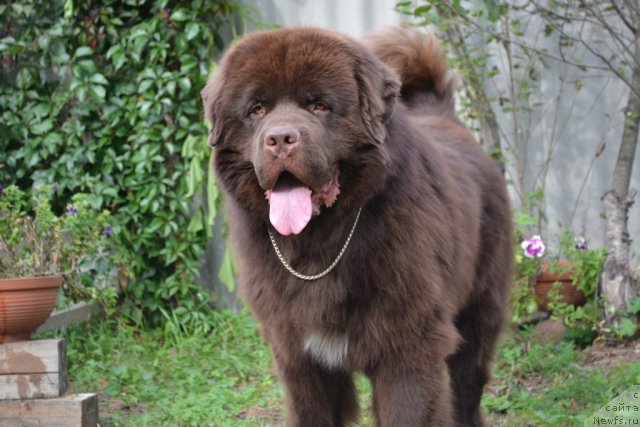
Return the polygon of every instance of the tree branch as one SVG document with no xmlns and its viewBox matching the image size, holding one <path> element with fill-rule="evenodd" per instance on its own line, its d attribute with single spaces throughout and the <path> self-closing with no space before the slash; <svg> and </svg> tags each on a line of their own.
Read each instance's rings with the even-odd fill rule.
<svg viewBox="0 0 640 427">
<path fill-rule="evenodd" d="M 610 3 L 616 11 L 617 14 L 622 21 L 625 25 L 634 35 L 636 34 L 638 30 L 636 26 L 630 21 L 628 20 L 626 15 L 622 9 L 618 6 L 615 0 L 614 0 Z"/>
</svg>

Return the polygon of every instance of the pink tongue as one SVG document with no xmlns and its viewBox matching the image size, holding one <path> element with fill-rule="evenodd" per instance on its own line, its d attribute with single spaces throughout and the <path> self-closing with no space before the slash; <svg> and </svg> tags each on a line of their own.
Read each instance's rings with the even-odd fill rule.
<svg viewBox="0 0 640 427">
<path fill-rule="evenodd" d="M 279 233 L 283 235 L 298 234 L 303 230 L 310 220 L 312 215 L 312 207 L 311 190 L 303 185 L 293 176 L 285 174 L 278 181 L 275 187 L 270 193 L 269 199 L 270 207 L 270 220 L 272 224 Z"/>
</svg>

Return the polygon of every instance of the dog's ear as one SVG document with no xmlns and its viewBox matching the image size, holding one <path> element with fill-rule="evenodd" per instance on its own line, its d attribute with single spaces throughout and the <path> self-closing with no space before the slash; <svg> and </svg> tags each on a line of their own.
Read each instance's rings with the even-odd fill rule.
<svg viewBox="0 0 640 427">
<path fill-rule="evenodd" d="M 209 133 L 208 140 L 208 145 L 212 147 L 218 143 L 222 136 L 222 132 L 223 126 L 220 108 L 223 85 L 223 74 L 221 69 L 219 69 L 210 76 L 207 83 L 201 92 L 201 95 L 203 102 L 205 118 L 211 121 L 212 127 Z"/>
<path fill-rule="evenodd" d="M 356 71 L 356 77 L 359 87 L 359 98 L 362 120 L 366 129 L 373 139 L 380 143 L 385 142 L 387 124 L 395 106 L 396 101 L 399 94 L 401 85 L 397 74 L 367 50 L 358 65 Z"/>
</svg>

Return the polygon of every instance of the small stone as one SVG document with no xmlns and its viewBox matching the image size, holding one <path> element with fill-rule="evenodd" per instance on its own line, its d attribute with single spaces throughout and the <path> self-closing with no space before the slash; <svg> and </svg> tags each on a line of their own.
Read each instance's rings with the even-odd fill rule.
<svg viewBox="0 0 640 427">
<path fill-rule="evenodd" d="M 532 340 L 541 344 L 550 343 L 559 343 L 566 336 L 568 329 L 561 320 L 555 319 L 548 319 L 541 322 L 535 326 L 535 331 L 533 335 Z"/>
</svg>

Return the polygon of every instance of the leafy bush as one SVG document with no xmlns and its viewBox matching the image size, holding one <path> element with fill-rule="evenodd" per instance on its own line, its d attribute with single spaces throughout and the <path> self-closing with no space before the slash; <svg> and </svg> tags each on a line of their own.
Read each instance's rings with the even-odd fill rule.
<svg viewBox="0 0 640 427">
<path fill-rule="evenodd" d="M 213 179 L 208 173 L 209 150 L 205 143 L 206 128 L 201 116 L 199 90 L 203 87 L 216 51 L 224 48 L 220 30 L 226 22 L 239 15 L 247 17 L 250 11 L 230 0 L 204 1 L 131 0 L 49 1 L 21 0 L 0 6 L 0 153 L 0 182 L 6 186 L 12 183 L 24 188 L 43 183 L 54 184 L 57 189 L 54 209 L 61 210 L 74 192 L 88 192 L 94 208 L 106 208 L 112 212 L 114 237 L 128 255 L 121 268 L 120 281 L 132 308 L 139 308 L 159 320 L 162 307 L 171 306 L 185 322 L 196 320 L 197 308 L 208 305 L 209 297 L 194 281 L 198 273 L 198 262 L 210 233 L 217 196 Z"/>
</svg>

